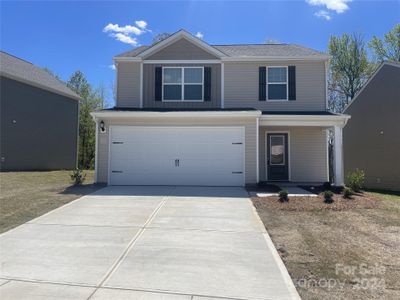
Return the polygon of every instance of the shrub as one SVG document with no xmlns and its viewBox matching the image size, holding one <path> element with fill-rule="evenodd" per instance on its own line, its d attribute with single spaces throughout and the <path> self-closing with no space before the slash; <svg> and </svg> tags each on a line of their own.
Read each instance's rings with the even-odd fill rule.
<svg viewBox="0 0 400 300">
<path fill-rule="evenodd" d="M 347 187 L 345 187 L 343 191 L 343 197 L 347 199 L 350 199 L 353 194 L 353 192 L 351 188 Z"/>
<path fill-rule="evenodd" d="M 281 190 L 279 193 L 279 199 L 281 202 L 285 202 L 289 201 L 288 195 L 288 191 L 284 190 Z"/>
<path fill-rule="evenodd" d="M 352 190 L 356 192 L 360 192 L 365 180 L 365 175 L 364 171 L 357 169 L 353 172 L 350 172 L 347 176 L 348 185 Z"/>
<path fill-rule="evenodd" d="M 329 191 L 325 191 L 323 192 L 324 200 L 327 203 L 332 203 L 333 201 L 333 192 Z"/>
<path fill-rule="evenodd" d="M 330 190 L 332 186 L 331 182 L 324 182 L 323 185 L 322 184 L 324 190 Z"/>
<path fill-rule="evenodd" d="M 86 178 L 86 174 L 84 174 L 82 169 L 75 169 L 70 176 L 71 180 L 72 181 L 74 185 L 80 185 L 84 182 Z"/>
</svg>

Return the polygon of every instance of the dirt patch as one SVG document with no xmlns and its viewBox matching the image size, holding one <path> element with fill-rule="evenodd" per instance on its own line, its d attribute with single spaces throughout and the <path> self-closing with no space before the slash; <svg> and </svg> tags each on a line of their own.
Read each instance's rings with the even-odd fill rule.
<svg viewBox="0 0 400 300">
<path fill-rule="evenodd" d="M 253 202 L 256 208 L 268 207 L 286 211 L 303 211 L 326 210 L 340 211 L 358 208 L 369 209 L 377 208 L 381 201 L 379 201 L 377 197 L 373 197 L 367 194 L 357 194 L 348 199 L 343 198 L 341 195 L 333 195 L 333 203 L 325 203 L 322 195 L 315 197 L 301 197 L 295 196 L 289 197 L 289 202 L 280 202 L 278 197 L 274 196 L 268 197 L 254 197 Z"/>
<path fill-rule="evenodd" d="M 303 299 L 400 299 L 400 197 L 366 192 L 355 196 L 349 200 L 338 194 L 334 194 L 334 201 L 331 205 L 324 203 L 322 196 L 314 197 L 290 197 L 289 202 L 280 203 L 277 197 L 257 198 L 252 198 L 254 204 L 289 272 L 300 294 Z"/>
<path fill-rule="evenodd" d="M 0 233 L 15 227 L 33 219 L 82 196 L 93 192 L 103 187 L 103 186 L 93 184 L 94 171 L 85 171 L 87 177 L 83 185 L 77 186 L 72 185 L 70 179 L 71 171 L 43 171 L 39 172 L 0 172 Z"/>
</svg>

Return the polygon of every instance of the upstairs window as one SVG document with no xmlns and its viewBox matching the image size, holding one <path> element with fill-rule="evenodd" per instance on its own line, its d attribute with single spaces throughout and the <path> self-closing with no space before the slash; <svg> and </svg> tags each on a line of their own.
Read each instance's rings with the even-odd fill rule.
<svg viewBox="0 0 400 300">
<path fill-rule="evenodd" d="M 288 100 L 288 67 L 267 67 L 267 84 L 268 96 L 268 100 Z"/>
<path fill-rule="evenodd" d="M 204 70 L 203 67 L 164 67 L 163 70 L 163 90 L 162 88 L 163 95 L 162 97 L 163 101 L 203 101 Z"/>
</svg>

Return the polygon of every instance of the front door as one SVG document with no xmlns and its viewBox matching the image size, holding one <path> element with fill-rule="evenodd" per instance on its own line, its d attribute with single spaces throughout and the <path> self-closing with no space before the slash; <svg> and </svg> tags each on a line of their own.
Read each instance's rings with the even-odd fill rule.
<svg viewBox="0 0 400 300">
<path fill-rule="evenodd" d="M 272 181 L 285 181 L 289 180 L 288 167 L 289 163 L 288 158 L 288 133 L 267 133 L 267 155 L 266 159 L 267 163 L 267 180 Z"/>
</svg>

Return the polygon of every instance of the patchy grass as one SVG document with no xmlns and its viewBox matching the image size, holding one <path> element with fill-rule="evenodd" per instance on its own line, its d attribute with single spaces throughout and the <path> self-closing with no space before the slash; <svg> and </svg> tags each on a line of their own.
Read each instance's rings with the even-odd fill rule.
<svg viewBox="0 0 400 300">
<path fill-rule="evenodd" d="M 4 232 L 10 229 L 26 222 L 82 196 L 93 192 L 102 187 L 93 185 L 93 171 L 84 171 L 87 175 L 84 184 L 80 186 L 72 186 L 70 178 L 71 171 L 48 171 L 44 172 L 0 172 L 0 232 Z"/>
<path fill-rule="evenodd" d="M 400 299 L 400 195 L 395 193 L 389 193 L 373 191 L 368 191 L 356 195 L 351 199 L 345 199 L 339 194 L 334 194 L 334 201 L 331 205 L 324 203 L 321 195 L 317 197 L 291 197 L 288 203 L 279 202 L 278 197 L 258 198 L 253 198 L 253 202 L 288 270 L 300 294 L 303 299 Z M 364 274 L 367 269 L 371 274 Z"/>
</svg>

